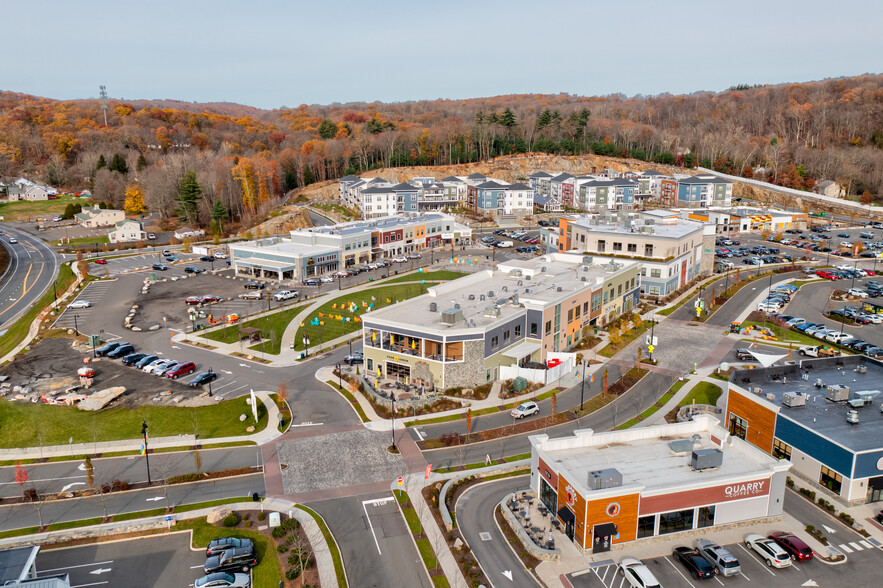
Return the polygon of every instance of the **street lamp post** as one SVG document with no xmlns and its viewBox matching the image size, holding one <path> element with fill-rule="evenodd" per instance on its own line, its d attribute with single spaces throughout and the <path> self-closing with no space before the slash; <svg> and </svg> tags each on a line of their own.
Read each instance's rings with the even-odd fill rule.
<svg viewBox="0 0 883 588">
<path fill-rule="evenodd" d="M 308 357 L 309 353 L 308 349 L 310 341 L 309 337 L 305 334 L 304 333 L 302 340 L 303 344 L 305 348 L 305 357 Z"/>
<path fill-rule="evenodd" d="M 583 361 L 582 380 L 581 384 L 580 405 L 580 411 L 584 410 L 583 409 L 584 392 L 585 384 L 585 373 L 587 365 L 585 361 Z"/>
<path fill-rule="evenodd" d="M 77 322 L 78 316 L 76 313 L 73 318 L 74 318 L 75 326 L 75 332 L 77 336 L 79 335 L 78 324 Z"/>
<path fill-rule="evenodd" d="M 152 484 L 150 473 L 149 464 L 148 436 L 148 426 L 144 420 L 142 423 L 142 432 L 144 444 L 144 453 L 146 462 L 148 481 L 148 485 Z"/>
<path fill-rule="evenodd" d="M 209 384 L 209 387 L 208 396 L 211 397 L 213 396 L 212 385 L 212 381 L 210 377 L 208 384 Z M 212 369 L 210 366 L 209 371 L 210 373 L 214 371 Z"/>
<path fill-rule="evenodd" d="M 654 328 L 657 321 L 655 318 L 651 320 L 651 333 L 650 338 L 649 355 L 649 359 L 652 365 L 653 355 L 653 350 L 655 347 Z"/>
<path fill-rule="evenodd" d="M 342 389 L 342 376 L 340 363 L 337 363 L 337 369 L 339 380 L 339 388 Z"/>
</svg>

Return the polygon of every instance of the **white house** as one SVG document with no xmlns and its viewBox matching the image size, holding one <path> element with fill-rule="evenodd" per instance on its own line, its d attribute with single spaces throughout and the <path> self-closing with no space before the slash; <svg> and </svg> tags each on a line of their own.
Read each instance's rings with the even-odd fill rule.
<svg viewBox="0 0 883 588">
<path fill-rule="evenodd" d="M 201 237 L 205 235 L 205 231 L 201 229 L 194 229 L 185 226 L 180 228 L 175 231 L 174 236 L 178 240 L 187 238 L 192 239 Z"/>
<path fill-rule="evenodd" d="M 125 214 L 123 210 L 107 209 L 102 209 L 96 204 L 92 209 L 84 208 L 82 212 L 75 215 L 78 224 L 88 228 L 92 228 L 110 226 L 114 225 L 125 220 Z"/>
<path fill-rule="evenodd" d="M 135 220 L 127 219 L 115 224 L 114 228 L 109 230 L 108 235 L 110 243 L 131 243 L 139 241 L 143 241 L 147 239 L 147 234 L 143 227 L 143 223 Z"/>
</svg>

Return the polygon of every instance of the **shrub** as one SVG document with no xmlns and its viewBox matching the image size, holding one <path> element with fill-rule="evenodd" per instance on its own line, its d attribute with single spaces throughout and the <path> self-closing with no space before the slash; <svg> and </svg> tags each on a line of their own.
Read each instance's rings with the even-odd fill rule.
<svg viewBox="0 0 883 588">
<path fill-rule="evenodd" d="M 258 521 L 264 521 L 266 518 L 266 513 L 262 512 L 259 512 L 257 516 Z"/>
<path fill-rule="evenodd" d="M 789 477 L 787 477 L 786 480 L 786 484 L 789 488 L 793 488 L 794 486 L 794 480 Z"/>
<path fill-rule="evenodd" d="M 286 579 L 290 580 L 294 580 L 298 578 L 300 575 L 300 571 L 298 568 L 294 567 L 287 570 L 285 576 L 286 574 Z"/>
<path fill-rule="evenodd" d="M 285 536 L 288 530 L 281 526 L 277 527 L 274 527 L 271 533 L 272 537 L 276 539 L 279 539 Z"/>
<path fill-rule="evenodd" d="M 118 480 L 114 480 L 111 485 L 112 491 L 126 491 L 129 487 L 129 483 L 125 481 Z"/>
<path fill-rule="evenodd" d="M 849 524 L 852 525 L 855 521 L 854 517 L 845 512 L 842 512 L 838 514 L 840 518 Z"/>
<path fill-rule="evenodd" d="M 282 542 L 277 545 L 277 552 L 281 554 L 287 552 L 290 547 L 290 543 L 286 542 Z"/>
<path fill-rule="evenodd" d="M 197 473 L 188 473 L 190 474 L 185 474 L 170 476 L 166 479 L 166 484 L 175 484 L 191 482 L 198 481 L 202 479 L 201 475 Z"/>
<path fill-rule="evenodd" d="M 295 530 L 299 528 L 300 524 L 298 520 L 294 518 L 289 518 L 281 522 L 281 528 L 288 530 Z"/>
<path fill-rule="evenodd" d="M 232 527 L 236 526 L 239 522 L 239 517 L 235 513 L 231 513 L 225 517 L 222 521 L 222 525 L 225 527 Z"/>
</svg>

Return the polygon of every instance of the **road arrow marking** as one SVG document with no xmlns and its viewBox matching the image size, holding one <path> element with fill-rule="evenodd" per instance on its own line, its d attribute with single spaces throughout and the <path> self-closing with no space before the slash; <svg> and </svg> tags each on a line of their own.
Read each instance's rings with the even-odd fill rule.
<svg viewBox="0 0 883 588">
<path fill-rule="evenodd" d="M 245 367 L 249 367 L 248 364 L 243 364 L 241 363 L 237 365 L 240 365 L 238 366 Z"/>
<path fill-rule="evenodd" d="M 822 526 L 825 531 L 830 534 L 836 532 L 836 529 L 834 529 L 823 524 Z"/>
<path fill-rule="evenodd" d="M 173 344 L 172 349 L 180 349 L 182 348 L 178 346 L 174 346 Z"/>
<path fill-rule="evenodd" d="M 221 369 L 223 370 L 219 370 L 229 375 L 232 375 L 233 373 L 233 372 L 225 370 Z"/>
<path fill-rule="evenodd" d="M 506 570 L 502 572 L 503 575 L 511 581 L 513 581 L 513 575 L 511 571 L 512 570 Z"/>
<path fill-rule="evenodd" d="M 419 430 L 415 429 L 414 430 L 415 432 L 418 436 L 420 441 L 422 441 L 426 438 L 425 437 Z"/>
<path fill-rule="evenodd" d="M 88 573 L 95 575 L 96 575 L 112 571 L 112 569 L 110 568 L 99 568 Z"/>
<path fill-rule="evenodd" d="M 80 471 L 85 471 L 86 469 L 85 464 L 83 463 L 81 463 L 78 467 L 77 469 Z"/>
<path fill-rule="evenodd" d="M 147 498 L 146 501 L 158 501 L 163 499 L 163 497 L 150 497 L 152 498 Z"/>
<path fill-rule="evenodd" d="M 62 493 L 68 491 L 71 487 L 79 485 L 85 485 L 85 482 L 74 482 L 76 483 L 71 483 L 64 486 L 61 490 Z"/>
<path fill-rule="evenodd" d="M 819 587 L 818 583 L 813 580 L 809 579 L 800 586 L 809 587 Z"/>
</svg>

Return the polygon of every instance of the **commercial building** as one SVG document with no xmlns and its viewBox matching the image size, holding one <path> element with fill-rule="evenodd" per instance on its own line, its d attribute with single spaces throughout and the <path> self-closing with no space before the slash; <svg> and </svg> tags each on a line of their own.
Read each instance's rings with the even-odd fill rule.
<svg viewBox="0 0 883 588">
<path fill-rule="evenodd" d="M 817 492 L 841 503 L 850 505 L 883 501 L 883 397 L 879 396 L 883 386 L 883 364 L 864 355 L 833 358 L 800 360 L 797 364 L 734 372 L 730 379 L 725 418 L 731 434 L 745 440 L 766 452 L 793 462 L 792 472 L 817 486 Z"/>
<path fill-rule="evenodd" d="M 688 209 L 681 210 L 679 213 L 682 218 L 713 224 L 715 231 L 718 235 L 730 235 L 752 231 L 768 231 L 773 234 L 780 233 L 788 229 L 807 229 L 808 214 L 767 208 L 739 207 L 722 208 L 716 207 L 702 210 Z"/>
<path fill-rule="evenodd" d="M 113 226 L 117 223 L 125 220 L 125 213 L 123 210 L 107 209 L 101 209 L 97 203 L 91 208 L 83 208 L 80 213 L 75 214 L 75 218 L 78 224 L 84 227 L 91 228 Z"/>
<path fill-rule="evenodd" d="M 639 213 L 633 213 L 581 215 L 567 215 L 559 217 L 558 251 L 563 252 L 568 251 L 619 259 L 626 258 L 640 260 L 642 265 L 641 292 L 650 295 L 664 296 L 677 290 L 698 276 L 712 273 L 714 262 L 714 229 L 712 225 L 680 218 L 676 212 L 655 209 Z"/>
<path fill-rule="evenodd" d="M 499 367 L 546 361 L 548 353 L 565 351 L 579 341 L 592 326 L 605 324 L 617 316 L 636 308 L 640 286 L 638 262 L 622 260 L 613 261 L 578 255 L 552 253 L 533 259 L 501 262 L 495 270 L 485 270 L 430 288 L 427 294 L 362 315 L 366 374 L 380 378 L 389 377 L 443 388 L 478 385 L 499 377 Z"/>
<path fill-rule="evenodd" d="M 302 281 L 307 278 L 329 274 L 352 266 L 440 247 L 471 243 L 471 229 L 456 222 L 452 216 L 440 212 L 387 217 L 291 231 L 288 238 L 271 238 L 233 244 L 229 246 L 232 266 L 237 274 L 285 280 Z"/>
<path fill-rule="evenodd" d="M 701 415 L 688 422 L 599 433 L 588 429 L 575 431 L 572 436 L 553 438 L 543 435 L 531 436 L 531 486 L 545 507 L 555 514 L 576 546 L 597 554 L 637 540 L 678 533 L 692 535 L 704 534 L 718 527 L 771 520 L 781 516 L 789 461 L 776 459 L 732 435 L 712 416 Z"/>
<path fill-rule="evenodd" d="M 130 219 L 126 219 L 115 224 L 113 229 L 108 230 L 108 236 L 110 243 L 131 243 L 147 240 L 147 233 L 144 229 L 142 222 Z"/>
</svg>

